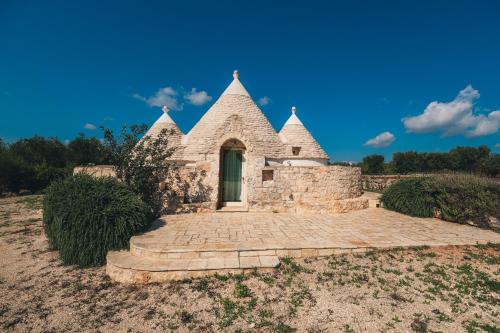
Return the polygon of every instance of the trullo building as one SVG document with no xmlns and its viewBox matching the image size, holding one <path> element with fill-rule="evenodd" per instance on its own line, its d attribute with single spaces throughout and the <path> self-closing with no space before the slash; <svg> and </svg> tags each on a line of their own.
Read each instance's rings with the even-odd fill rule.
<svg viewBox="0 0 500 333">
<path fill-rule="evenodd" d="M 170 146 L 176 149 L 171 158 L 180 169 L 185 183 L 178 188 L 178 197 L 176 211 L 193 211 L 214 210 L 296 212 L 306 211 L 327 212 L 343 212 L 367 207 L 368 201 L 362 198 L 361 172 L 359 168 L 329 165 L 329 157 L 297 116 L 296 109 L 292 108 L 290 117 L 278 133 L 276 132 L 266 117 L 256 104 L 240 81 L 237 70 L 233 75 L 233 80 L 222 94 L 187 134 L 182 133 L 168 113 L 168 109 L 164 107 L 164 113 L 153 125 L 146 135 L 154 137 L 164 129 L 168 129 Z"/>
</svg>

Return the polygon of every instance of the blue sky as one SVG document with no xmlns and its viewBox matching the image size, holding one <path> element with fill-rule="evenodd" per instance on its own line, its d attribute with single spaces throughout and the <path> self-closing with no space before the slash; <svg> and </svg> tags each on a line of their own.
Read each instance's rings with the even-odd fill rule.
<svg viewBox="0 0 500 333">
<path fill-rule="evenodd" d="M 166 99 L 178 107 L 170 115 L 186 133 L 229 84 L 234 68 L 240 71 L 240 79 L 255 100 L 267 97 L 269 103 L 260 107 L 278 131 L 289 116 L 292 104 L 297 107 L 297 115 L 334 160 L 359 160 L 366 154 L 379 153 L 390 159 L 393 151 L 445 151 L 457 145 L 486 145 L 500 153 L 500 130 L 500 58 L 500 1 L 225 1 L 209 2 L 177 1 L 26 1 L 2 0 L 0 5 L 0 137 L 9 141 L 34 135 L 55 136 L 62 140 L 70 139 L 80 133 L 99 136 L 100 132 L 88 124 L 118 128 L 123 124 L 144 123 L 151 125 L 161 114 L 161 108 L 150 105 Z"/>
</svg>

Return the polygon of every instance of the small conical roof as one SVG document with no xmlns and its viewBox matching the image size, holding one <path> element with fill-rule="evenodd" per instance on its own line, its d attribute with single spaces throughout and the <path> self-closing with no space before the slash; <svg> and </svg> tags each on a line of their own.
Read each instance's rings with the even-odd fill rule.
<svg viewBox="0 0 500 333">
<path fill-rule="evenodd" d="M 287 155 L 290 156 L 301 158 L 329 159 L 329 157 L 305 127 L 296 114 L 296 108 L 292 106 L 292 114 L 284 125 L 279 134 L 281 141 L 287 145 Z M 300 147 L 299 155 L 293 155 L 292 151 L 292 147 Z"/>
<path fill-rule="evenodd" d="M 160 116 L 146 133 L 144 136 L 148 136 L 154 139 L 160 134 L 162 130 L 167 129 L 168 139 L 168 148 L 175 147 L 176 149 L 174 155 L 178 155 L 182 152 L 178 151 L 181 147 L 181 142 L 183 134 L 171 117 L 168 115 L 169 109 L 165 105 L 162 110 L 163 110 L 163 114 Z"/>
<path fill-rule="evenodd" d="M 182 133 L 173 120 L 168 114 L 169 110 L 168 107 L 164 106 L 162 110 L 163 114 L 159 117 L 147 132 L 145 135 L 146 136 L 156 137 L 163 129 L 169 129 L 182 135 Z"/>
</svg>

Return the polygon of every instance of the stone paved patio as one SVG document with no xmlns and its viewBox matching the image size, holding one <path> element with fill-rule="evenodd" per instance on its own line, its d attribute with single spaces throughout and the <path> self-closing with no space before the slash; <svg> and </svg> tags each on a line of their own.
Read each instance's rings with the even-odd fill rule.
<svg viewBox="0 0 500 333">
<path fill-rule="evenodd" d="M 157 251 L 179 252 L 188 251 L 235 250 L 239 251 L 248 250 L 321 248 L 377 248 L 407 246 L 432 246 L 461 245 L 500 241 L 500 234 L 474 227 L 451 223 L 436 219 L 416 218 L 378 208 L 373 208 L 344 214 L 328 215 L 307 215 L 260 213 L 215 213 L 166 216 L 161 219 L 163 225 L 145 235 L 132 238 L 132 243 L 137 247 Z"/>
<path fill-rule="evenodd" d="M 107 272 L 113 279 L 123 282 L 158 282 L 168 280 L 209 275 L 215 273 L 239 273 L 251 268 L 271 269 L 279 265 L 279 256 L 301 257 L 324 256 L 349 252 L 360 252 L 374 249 L 403 247 L 426 246 L 471 245 L 479 243 L 500 243 L 500 235 L 494 232 L 434 219 L 415 218 L 379 208 L 370 208 L 364 210 L 334 215 L 310 214 L 306 215 L 265 213 L 208 213 L 165 216 L 156 222 L 155 229 L 140 236 L 132 237 L 130 244 L 130 252 L 110 252 L 108 256 Z"/>
</svg>

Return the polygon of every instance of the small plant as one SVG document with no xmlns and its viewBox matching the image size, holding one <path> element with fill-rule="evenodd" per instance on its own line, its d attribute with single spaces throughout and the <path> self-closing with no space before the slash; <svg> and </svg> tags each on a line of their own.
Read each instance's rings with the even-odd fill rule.
<svg viewBox="0 0 500 333">
<path fill-rule="evenodd" d="M 281 322 L 278 323 L 278 324 L 274 326 L 272 331 L 278 333 L 289 333 L 296 332 L 296 329 L 293 328 Z"/>
<path fill-rule="evenodd" d="M 250 297 L 251 295 L 251 291 L 249 287 L 239 282 L 237 282 L 235 286 L 234 295 L 235 297 L 239 298 L 243 298 Z"/>
<path fill-rule="evenodd" d="M 264 310 L 266 309 L 259 311 L 259 316 L 263 318 L 271 318 L 273 315 L 273 311 L 271 310 Z"/>
<path fill-rule="evenodd" d="M 436 319 L 440 322 L 453 322 L 453 319 L 449 316 L 438 309 L 435 309 L 431 311 L 436 315 Z"/>
<path fill-rule="evenodd" d="M 354 333 L 354 329 L 349 325 L 348 324 L 344 324 L 343 328 L 343 332 L 346 333 Z"/>
<path fill-rule="evenodd" d="M 268 274 L 262 274 L 264 275 L 259 275 L 259 279 L 263 282 L 267 284 L 268 286 L 272 286 L 274 284 L 275 280 L 275 278 Z"/>
<path fill-rule="evenodd" d="M 248 309 L 251 310 L 255 309 L 257 305 L 257 299 L 255 298 L 251 298 L 247 305 L 248 305 Z"/>
<path fill-rule="evenodd" d="M 414 315 L 414 318 L 410 326 L 413 331 L 419 333 L 427 333 L 430 319 L 426 316 L 423 315 L 419 313 Z"/>
<path fill-rule="evenodd" d="M 191 323 L 193 320 L 193 315 L 190 313 L 184 310 L 180 312 L 179 316 L 182 323 L 185 324 Z"/>
<path fill-rule="evenodd" d="M 222 275 L 218 273 L 215 273 L 213 277 L 219 281 L 224 282 L 228 281 L 231 277 L 230 275 Z"/>
<path fill-rule="evenodd" d="M 225 298 L 221 300 L 222 304 L 222 310 L 223 310 L 222 314 L 218 314 L 220 319 L 219 321 L 219 325 L 223 328 L 230 326 L 243 312 L 243 308 L 236 302 L 234 302 L 227 298 Z"/>
</svg>

